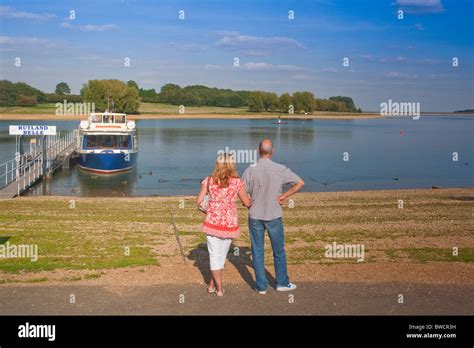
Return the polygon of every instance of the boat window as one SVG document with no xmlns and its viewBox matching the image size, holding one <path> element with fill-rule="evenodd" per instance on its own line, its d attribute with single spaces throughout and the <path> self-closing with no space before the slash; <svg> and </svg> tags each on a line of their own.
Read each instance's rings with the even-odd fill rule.
<svg viewBox="0 0 474 348">
<path fill-rule="evenodd" d="M 100 123 L 101 121 L 101 115 L 92 115 L 91 118 L 92 123 Z"/>
<path fill-rule="evenodd" d="M 115 123 L 125 123 L 125 116 L 123 115 L 115 115 Z"/>
<path fill-rule="evenodd" d="M 85 135 L 84 138 L 84 147 L 89 149 L 94 148 L 103 149 L 126 148 L 131 148 L 131 136 L 127 135 Z"/>
</svg>

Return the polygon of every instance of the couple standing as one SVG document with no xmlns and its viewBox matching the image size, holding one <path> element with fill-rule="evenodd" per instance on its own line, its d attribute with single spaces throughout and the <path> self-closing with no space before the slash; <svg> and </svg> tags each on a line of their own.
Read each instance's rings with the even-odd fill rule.
<svg viewBox="0 0 474 348">
<path fill-rule="evenodd" d="M 197 204 L 200 208 L 208 195 L 205 221 L 203 225 L 203 230 L 206 235 L 212 277 L 207 291 L 223 297 L 222 275 L 226 259 L 232 240 L 240 235 L 236 203 L 237 197 L 249 210 L 249 230 L 251 242 L 252 261 L 256 279 L 255 288 L 259 294 L 266 294 L 268 284 L 264 263 L 264 245 L 265 231 L 268 231 L 273 251 L 274 265 L 276 277 L 276 291 L 286 291 L 296 289 L 296 285 L 290 283 L 288 276 L 284 243 L 284 231 L 282 219 L 282 206 L 287 198 L 299 191 L 304 184 L 303 180 L 286 167 L 271 160 L 274 151 L 272 141 L 264 138 L 259 145 L 260 158 L 255 166 L 246 169 L 241 180 L 236 169 L 235 159 L 228 154 L 223 154 L 218 157 L 213 173 L 202 181 L 201 188 L 197 198 Z M 283 194 L 282 187 L 285 183 L 293 186 Z"/>
</svg>

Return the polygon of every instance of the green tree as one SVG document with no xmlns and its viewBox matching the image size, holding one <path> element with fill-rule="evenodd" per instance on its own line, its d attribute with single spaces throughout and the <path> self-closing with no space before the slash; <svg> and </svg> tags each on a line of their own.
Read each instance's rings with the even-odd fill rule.
<svg viewBox="0 0 474 348">
<path fill-rule="evenodd" d="M 16 105 L 17 97 L 17 93 L 16 93 L 14 84 L 10 81 L 6 80 L 1 80 L 0 83 L 0 105 L 5 106 L 11 106 Z"/>
<path fill-rule="evenodd" d="M 71 93 L 70 89 L 67 83 L 63 82 L 61 82 L 56 85 L 55 94 L 62 95 L 67 95 Z"/>
<path fill-rule="evenodd" d="M 214 106 L 221 106 L 225 107 L 228 106 L 228 99 L 226 95 L 218 92 L 219 93 L 216 93 L 213 99 L 213 102 Z"/>
<path fill-rule="evenodd" d="M 313 93 L 305 91 L 303 92 L 297 92 L 293 93 L 293 103 L 295 112 L 301 112 L 299 111 L 308 112 L 312 112 L 314 109 L 314 103 L 315 99 Z"/>
<path fill-rule="evenodd" d="M 239 107 L 248 105 L 249 91 L 235 91 L 228 89 L 211 88 L 206 86 L 198 85 L 192 85 L 181 88 L 180 86 L 173 84 L 167 84 L 162 87 L 157 99 L 161 102 L 176 105 L 198 105 L 230 107 Z"/>
<path fill-rule="evenodd" d="M 129 80 L 127 83 L 127 86 L 130 87 L 137 88 L 135 89 L 139 90 L 138 84 L 134 81 L 133 80 Z"/>
<path fill-rule="evenodd" d="M 35 96 L 31 96 L 19 95 L 16 104 L 19 106 L 32 106 L 37 104 L 37 97 Z"/>
<path fill-rule="evenodd" d="M 179 85 L 173 84 L 165 84 L 161 89 L 159 94 L 158 97 L 160 102 L 165 103 L 176 105 L 180 105 L 182 104 L 182 100 L 181 100 L 183 96 L 181 92 L 181 88 Z"/>
<path fill-rule="evenodd" d="M 139 93 L 137 88 L 127 86 L 127 89 L 125 95 L 124 95 L 115 102 L 115 107 L 119 112 L 130 113 L 128 114 L 137 113 L 138 109 L 140 104 L 139 97 Z"/>
<path fill-rule="evenodd" d="M 239 107 L 245 105 L 245 101 L 239 94 L 235 93 L 234 93 L 230 95 L 228 99 L 229 103 L 229 107 Z"/>
<path fill-rule="evenodd" d="M 147 102 L 158 102 L 158 94 L 157 94 L 155 89 L 150 89 L 146 90 L 141 88 L 139 90 L 139 95 L 142 101 Z"/>
<path fill-rule="evenodd" d="M 323 99 L 315 98 L 314 103 L 314 110 L 317 111 L 324 111 L 324 101 Z"/>
<path fill-rule="evenodd" d="M 85 102 L 93 102 L 97 111 L 106 111 L 109 100 L 109 107 L 112 108 L 112 101 L 115 109 L 110 111 L 129 113 L 136 113 L 140 104 L 138 91 L 136 88 L 127 86 L 123 81 L 112 79 L 110 80 L 89 80 L 81 90 L 81 94 Z"/>
<path fill-rule="evenodd" d="M 45 94 L 41 91 L 25 83 L 21 82 L 18 82 L 14 84 L 14 88 L 17 94 L 19 95 L 32 96 L 36 96 L 37 98 L 38 103 L 42 103 L 45 102 L 46 98 Z"/>
<path fill-rule="evenodd" d="M 268 92 L 263 92 L 263 96 L 262 94 L 264 109 L 265 111 L 269 111 L 274 112 L 278 107 L 278 103 L 279 101 L 278 96 L 276 93 Z"/>
<path fill-rule="evenodd" d="M 73 94 L 67 95 L 61 95 L 54 93 L 46 93 L 46 98 L 45 102 L 50 103 L 63 103 L 64 100 L 71 103 L 82 103 L 83 101 L 82 97 L 79 95 L 71 95 Z"/>
<path fill-rule="evenodd" d="M 329 100 L 337 102 L 343 102 L 345 105 L 345 109 L 347 109 L 347 111 L 355 112 L 357 109 L 352 98 L 343 96 L 333 96 L 335 97 L 330 97 Z"/>
<path fill-rule="evenodd" d="M 292 98 L 289 93 L 283 93 L 279 98 L 279 109 L 283 112 L 289 113 L 289 107 L 292 103 Z"/>
<path fill-rule="evenodd" d="M 43 103 L 47 100 L 45 93 L 25 83 L 21 82 L 13 83 L 7 80 L 0 80 L 0 105 L 8 106 L 21 105 L 30 105 L 35 100 L 37 101 L 34 103 Z M 35 99 L 23 99 L 24 96 L 29 97 L 35 97 Z"/>
<path fill-rule="evenodd" d="M 256 112 L 260 112 L 264 111 L 263 94 L 263 93 L 259 91 L 254 91 L 256 92 L 251 92 L 249 96 L 249 111 Z"/>
</svg>

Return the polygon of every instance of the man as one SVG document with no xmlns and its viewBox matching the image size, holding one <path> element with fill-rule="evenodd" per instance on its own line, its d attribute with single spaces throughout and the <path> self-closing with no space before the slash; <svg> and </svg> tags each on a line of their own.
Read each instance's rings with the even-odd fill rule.
<svg viewBox="0 0 474 348">
<path fill-rule="evenodd" d="M 291 283 L 288 278 L 286 258 L 284 243 L 284 230 L 282 220 L 282 206 L 287 198 L 300 190 L 305 182 L 288 168 L 271 160 L 274 151 L 272 141 L 264 138 L 259 145 L 260 158 L 256 165 L 247 169 L 243 175 L 243 181 L 252 200 L 252 205 L 249 211 L 249 227 L 251 242 L 252 258 L 256 279 L 256 289 L 261 295 L 266 294 L 268 283 L 266 276 L 264 262 L 264 244 L 265 230 L 268 232 L 272 246 L 276 279 L 276 291 L 287 291 L 296 289 L 296 285 Z M 293 186 L 283 194 L 282 187 L 285 183 Z"/>
</svg>

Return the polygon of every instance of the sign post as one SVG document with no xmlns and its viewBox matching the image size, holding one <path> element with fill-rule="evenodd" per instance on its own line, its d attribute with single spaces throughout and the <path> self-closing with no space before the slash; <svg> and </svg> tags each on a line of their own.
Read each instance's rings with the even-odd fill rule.
<svg viewBox="0 0 474 348">
<path fill-rule="evenodd" d="M 9 135 L 32 136 L 55 135 L 56 135 L 56 126 L 36 125 L 9 125 Z"/>
<path fill-rule="evenodd" d="M 21 174 L 21 168 L 23 164 L 23 150 L 22 137 L 25 136 L 37 137 L 41 137 L 42 153 L 42 171 L 45 175 L 47 171 L 47 136 L 55 136 L 57 132 L 56 130 L 56 126 L 40 125 L 9 125 L 9 135 L 16 135 L 16 152 L 15 157 L 17 164 L 17 171 L 16 175 L 18 181 Z"/>
</svg>

